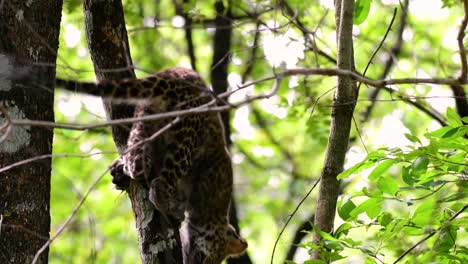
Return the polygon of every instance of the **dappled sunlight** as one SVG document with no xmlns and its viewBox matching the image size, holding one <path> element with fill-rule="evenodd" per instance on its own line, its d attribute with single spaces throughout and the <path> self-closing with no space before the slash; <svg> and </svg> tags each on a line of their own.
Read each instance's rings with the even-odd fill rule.
<svg viewBox="0 0 468 264">
<path fill-rule="evenodd" d="M 103 103 L 101 98 L 99 97 L 86 95 L 82 95 L 82 100 L 83 104 L 87 111 L 96 116 L 103 118 L 105 118 L 106 115 Z"/>
<path fill-rule="evenodd" d="M 81 101 L 81 97 L 77 95 L 60 95 L 57 100 L 57 107 L 60 112 L 66 116 L 71 118 L 75 117 L 81 112 L 81 108 L 82 104 Z"/>
<path fill-rule="evenodd" d="M 278 26 L 278 24 L 272 21 L 267 23 L 268 27 L 264 26 L 259 29 L 263 32 L 263 36 L 262 40 L 263 50 L 267 60 L 272 67 L 278 67 L 284 64 L 288 68 L 292 68 L 296 67 L 299 61 L 304 58 L 304 51 L 305 47 L 298 35 L 294 30 L 288 29 L 282 33 L 274 33 L 268 29 Z"/>
<path fill-rule="evenodd" d="M 259 102 L 259 104 L 262 110 L 275 116 L 280 119 L 284 119 L 287 115 L 288 111 L 287 108 L 283 107 L 279 105 L 280 99 L 279 97 L 270 97 L 272 98 L 265 99 Z"/>
<path fill-rule="evenodd" d="M 234 128 L 235 128 L 236 132 L 233 136 L 234 138 L 232 139 L 253 139 L 255 134 L 256 130 L 252 125 L 249 120 L 250 111 L 249 110 L 248 106 L 245 106 L 241 107 L 235 111 L 232 123 Z"/>
<path fill-rule="evenodd" d="M 390 148 L 403 148 L 412 143 L 403 135 L 406 133 L 411 133 L 401 120 L 404 112 L 400 110 L 397 110 L 385 116 L 379 121 L 376 122 L 377 129 L 373 133 L 369 131 L 366 135 L 367 140 L 364 142 L 371 142 L 375 147 L 384 146 Z"/>
<path fill-rule="evenodd" d="M 443 5 L 443 1 L 437 0 L 410 0 L 409 11 L 411 15 L 418 19 L 426 19 L 434 21 L 438 20 L 442 20 L 448 17 L 449 13 L 449 9 L 441 9 L 442 5 Z"/>
<path fill-rule="evenodd" d="M 453 95 L 451 91 L 447 88 L 436 85 L 430 85 L 430 89 L 426 96 L 427 96 L 426 102 L 436 110 L 441 113 L 445 113 L 446 112 L 448 107 L 455 107 L 455 102 L 452 97 L 453 97 Z"/>
<path fill-rule="evenodd" d="M 65 43 L 68 48 L 73 48 L 77 46 L 81 40 L 81 30 L 78 29 L 75 25 L 71 24 L 66 24 L 64 27 L 64 35 Z"/>
</svg>

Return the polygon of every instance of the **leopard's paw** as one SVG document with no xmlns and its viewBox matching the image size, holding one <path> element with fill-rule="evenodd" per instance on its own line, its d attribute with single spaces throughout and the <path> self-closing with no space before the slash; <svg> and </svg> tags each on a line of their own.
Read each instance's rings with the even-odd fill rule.
<svg viewBox="0 0 468 264">
<path fill-rule="evenodd" d="M 131 178 L 125 173 L 123 169 L 124 165 L 120 159 L 118 159 L 111 165 L 110 169 L 110 173 L 112 176 L 112 183 L 115 184 L 117 189 L 122 190 L 128 190 L 129 185 Z"/>
</svg>

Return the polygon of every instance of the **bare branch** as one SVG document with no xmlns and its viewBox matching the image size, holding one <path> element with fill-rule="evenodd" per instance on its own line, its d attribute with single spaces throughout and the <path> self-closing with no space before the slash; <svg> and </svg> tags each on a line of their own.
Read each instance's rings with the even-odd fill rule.
<svg viewBox="0 0 468 264">
<path fill-rule="evenodd" d="M 394 79 L 378 80 L 370 79 L 356 72 L 351 70 L 332 68 L 298 68 L 287 70 L 277 73 L 273 76 L 266 77 L 252 81 L 244 85 L 237 87 L 240 89 L 246 88 L 255 84 L 276 79 L 281 79 L 286 77 L 302 75 L 305 76 L 316 75 L 349 77 L 355 81 L 361 82 L 373 87 L 380 88 L 390 85 L 415 84 L 429 84 L 452 85 L 458 85 L 467 84 L 468 82 L 461 82 L 460 80 L 452 78 L 404 78 Z"/>
<path fill-rule="evenodd" d="M 44 159 L 51 158 L 63 158 L 61 157 L 69 158 L 73 157 L 80 158 L 86 158 L 91 157 L 96 155 L 115 154 L 118 152 L 114 151 L 107 151 L 105 152 L 97 152 L 86 154 L 69 154 L 65 153 L 61 154 L 47 154 L 43 155 L 35 156 L 31 158 L 22 160 L 6 166 L 1 168 L 0 169 L 0 173 L 4 172 L 16 167 L 33 162 Z"/>
</svg>

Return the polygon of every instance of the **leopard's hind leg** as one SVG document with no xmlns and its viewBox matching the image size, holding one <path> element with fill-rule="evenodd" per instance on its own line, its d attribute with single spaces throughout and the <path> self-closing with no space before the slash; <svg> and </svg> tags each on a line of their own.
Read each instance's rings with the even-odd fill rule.
<svg viewBox="0 0 468 264">
<path fill-rule="evenodd" d="M 164 153 L 161 153 L 162 161 L 158 175 L 151 181 L 149 199 L 159 210 L 180 220 L 184 220 L 184 214 L 191 189 L 186 183 L 191 180 L 192 159 L 194 144 L 193 131 L 188 128 L 185 124 L 180 124 L 180 126 L 175 128 L 171 135 L 174 140 L 166 146 Z"/>
</svg>

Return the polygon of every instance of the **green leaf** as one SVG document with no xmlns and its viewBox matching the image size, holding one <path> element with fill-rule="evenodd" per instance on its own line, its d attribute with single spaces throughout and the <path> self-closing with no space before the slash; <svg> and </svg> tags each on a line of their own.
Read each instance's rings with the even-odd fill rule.
<svg viewBox="0 0 468 264">
<path fill-rule="evenodd" d="M 452 226 L 447 226 L 442 229 L 439 234 L 439 238 L 436 241 L 434 245 L 434 249 L 438 252 L 449 252 L 449 251 L 455 244 L 457 236 L 456 228 Z"/>
<path fill-rule="evenodd" d="M 414 182 L 414 179 L 410 173 L 410 171 L 409 167 L 406 167 L 406 166 L 402 168 L 402 178 L 404 182 L 410 186 L 413 186 Z"/>
<path fill-rule="evenodd" d="M 372 219 L 376 218 L 381 212 L 382 211 L 382 207 L 381 202 L 380 203 L 376 203 L 376 205 L 369 208 L 366 211 L 367 216 Z"/>
<path fill-rule="evenodd" d="M 398 191 L 398 185 L 397 181 L 390 176 L 386 177 L 380 177 L 377 183 L 378 188 L 383 192 L 386 193 L 393 195 Z"/>
<path fill-rule="evenodd" d="M 356 164 L 344 171 L 340 173 L 337 177 L 338 180 L 346 178 L 353 174 L 361 171 L 368 168 L 373 166 L 375 163 L 375 161 L 367 160 L 367 159 L 363 161 Z"/>
<path fill-rule="evenodd" d="M 347 223 L 344 223 L 338 227 L 334 233 L 335 236 L 339 238 L 342 235 L 347 235 L 349 231 L 353 226 L 351 224 Z"/>
<path fill-rule="evenodd" d="M 411 168 L 412 171 L 410 172 L 414 175 L 419 175 L 424 173 L 428 170 L 427 169 L 429 162 L 429 158 L 426 156 L 423 156 L 419 157 L 412 163 Z"/>
<path fill-rule="evenodd" d="M 315 232 L 316 232 L 325 240 L 337 242 L 341 242 L 341 240 L 337 238 L 334 237 L 329 233 L 323 231 L 314 225 L 312 225 Z"/>
<path fill-rule="evenodd" d="M 453 128 L 446 132 L 442 137 L 443 138 L 449 138 L 457 134 L 458 131 L 460 131 L 461 127 L 457 127 Z"/>
<path fill-rule="evenodd" d="M 335 241 L 331 241 L 327 240 L 325 242 L 326 248 L 330 249 L 334 251 L 342 251 L 343 249 L 343 245 L 339 242 Z"/>
<path fill-rule="evenodd" d="M 428 200 L 423 203 L 413 212 L 413 216 L 411 220 L 414 223 L 419 226 L 423 226 L 426 225 L 432 221 L 434 217 L 433 213 L 434 213 L 435 202 L 432 200 Z"/>
<path fill-rule="evenodd" d="M 450 130 L 452 129 L 451 127 L 447 126 L 440 128 L 436 130 L 432 131 L 431 132 L 426 134 L 426 138 L 428 136 L 437 137 L 441 137 Z"/>
<path fill-rule="evenodd" d="M 381 204 L 384 199 L 385 198 L 369 198 L 364 202 L 359 205 L 349 213 L 352 217 L 356 217 L 360 214 L 364 212 L 366 212 L 370 218 L 375 218 L 376 207 L 380 213 Z M 369 214 L 373 216 L 375 217 L 373 217 L 369 216 Z"/>
<path fill-rule="evenodd" d="M 382 191 L 378 189 L 374 189 L 373 191 L 368 191 L 370 190 L 366 187 L 363 187 L 362 192 L 365 195 L 369 197 L 377 198 L 382 197 Z"/>
<path fill-rule="evenodd" d="M 391 166 L 397 162 L 396 160 L 391 159 L 387 159 L 376 166 L 374 170 L 369 174 L 368 179 L 372 181 L 378 178 L 379 177 L 388 170 Z"/>
<path fill-rule="evenodd" d="M 387 226 L 392 222 L 393 218 L 391 214 L 387 212 L 383 212 L 378 218 L 378 221 L 381 226 Z"/>
<path fill-rule="evenodd" d="M 357 25 L 358 25 L 365 21 L 365 20 L 368 16 L 370 10 L 371 0 L 357 0 L 355 3 L 355 7 L 354 14 L 353 23 Z"/>
<path fill-rule="evenodd" d="M 408 133 L 406 133 L 404 134 L 406 138 L 412 142 L 421 144 L 421 142 L 419 138 L 415 136 Z"/>
<path fill-rule="evenodd" d="M 461 192 L 457 192 L 457 193 L 452 194 L 440 200 L 440 202 L 452 202 L 466 198 L 466 193 Z"/>
<path fill-rule="evenodd" d="M 447 110 L 446 114 L 447 116 L 447 120 L 450 125 L 455 127 L 462 126 L 463 124 L 460 117 L 454 109 L 449 107 Z"/>
<path fill-rule="evenodd" d="M 338 213 L 341 218 L 346 221 L 350 218 L 350 212 L 357 206 L 351 201 L 353 200 L 347 200 L 342 206 L 338 208 Z"/>
</svg>

